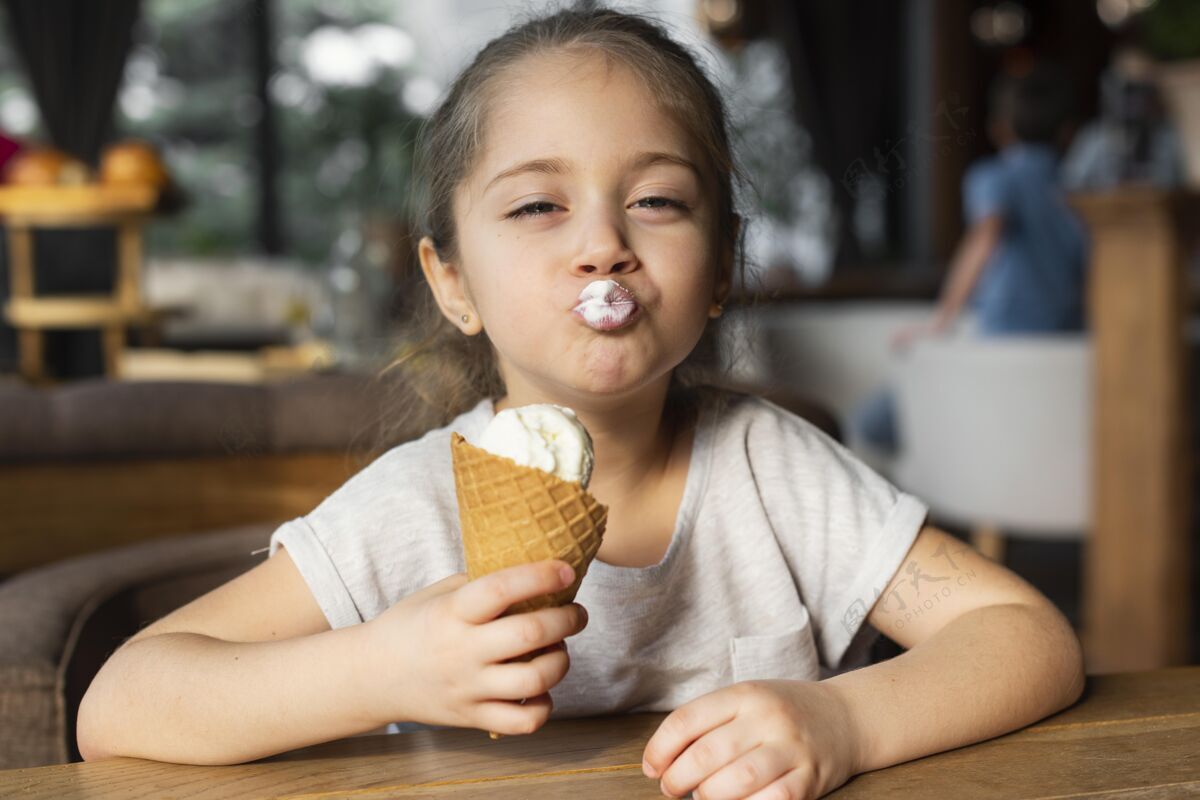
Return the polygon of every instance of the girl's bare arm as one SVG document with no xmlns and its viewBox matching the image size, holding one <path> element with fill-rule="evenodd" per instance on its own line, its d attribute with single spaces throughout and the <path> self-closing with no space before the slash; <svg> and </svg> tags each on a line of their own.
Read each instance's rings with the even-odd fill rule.
<svg viewBox="0 0 1200 800">
<path fill-rule="evenodd" d="M 547 721 L 554 705 L 549 690 L 563 679 L 570 665 L 564 639 L 581 631 L 587 622 L 585 609 L 575 603 L 504 615 L 514 604 L 562 590 L 575 580 L 574 570 L 563 561 L 549 559 L 511 566 L 471 580 L 461 571 L 410 594 L 367 622 L 332 631 L 287 552 L 282 550 L 265 563 L 160 620 L 122 646 L 101 669 L 81 703 L 77 728 L 80 751 L 88 759 L 122 755 L 193 764 L 239 763 L 315 743 L 371 731 L 390 721 L 412 721 L 441 726 L 472 727 L 513 735 L 533 733 Z"/>
<path fill-rule="evenodd" d="M 1078 639 L 1062 612 L 1024 579 L 943 531 L 926 524 L 891 582 L 875 601 L 866 621 L 907 650 L 897 657 L 826 679 L 823 683 L 843 694 L 862 745 L 857 772 L 869 771 L 991 738 L 1038 721 L 1076 702 L 1086 686 L 1085 662 Z"/>
<path fill-rule="evenodd" d="M 80 704 L 77 726 L 78 749 L 87 761 L 117 755 L 193 764 L 228 764 L 252 760 L 294 748 L 367 731 L 387 722 L 370 717 L 371 701 L 360 696 L 366 683 L 357 673 L 368 663 L 363 625 L 332 630 L 285 549 L 280 549 L 272 558 L 151 625 L 122 645 L 99 671 Z"/>
</svg>

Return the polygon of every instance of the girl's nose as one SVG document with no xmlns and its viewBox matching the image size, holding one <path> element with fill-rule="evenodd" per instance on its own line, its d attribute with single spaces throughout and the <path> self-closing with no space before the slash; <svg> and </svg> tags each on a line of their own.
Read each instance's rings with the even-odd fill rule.
<svg viewBox="0 0 1200 800">
<path fill-rule="evenodd" d="M 588 227 L 586 245 L 577 256 L 573 270 L 580 275 L 627 273 L 637 269 L 639 262 L 636 256 L 626 243 L 623 232 L 609 220 L 598 221 Z"/>
<path fill-rule="evenodd" d="M 605 267 L 605 261 L 598 262 L 599 264 L 582 263 L 577 266 L 577 271 L 582 274 L 621 274 L 633 271 L 636 267 L 636 260 L 632 258 L 614 262 Z"/>
</svg>

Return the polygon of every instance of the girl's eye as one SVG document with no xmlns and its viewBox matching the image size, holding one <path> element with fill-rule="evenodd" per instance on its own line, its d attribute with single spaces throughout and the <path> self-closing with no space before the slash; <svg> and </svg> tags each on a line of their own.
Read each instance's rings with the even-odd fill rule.
<svg viewBox="0 0 1200 800">
<path fill-rule="evenodd" d="M 553 203 L 542 201 L 535 201 L 519 208 L 507 215 L 507 219 L 516 219 L 524 217 L 539 217 L 549 212 L 539 209 L 545 208 L 549 209 L 558 207 Z M 661 205 L 648 205 L 644 207 L 659 211 L 671 209 L 687 210 L 687 205 L 683 202 L 659 196 L 650 196 L 637 201 L 634 205 L 645 203 L 661 203 Z"/>
<path fill-rule="evenodd" d="M 660 196 L 650 196 L 641 199 L 635 204 L 645 203 L 655 201 L 663 203 L 665 205 L 646 206 L 655 210 L 663 210 L 671 208 L 682 210 L 687 210 L 687 205 L 683 202 Z"/>
<path fill-rule="evenodd" d="M 529 216 L 536 217 L 543 216 L 545 212 L 531 210 L 543 207 L 556 207 L 555 204 L 544 201 L 535 201 L 519 208 L 513 212 L 507 215 L 507 218 L 514 219 Z"/>
</svg>

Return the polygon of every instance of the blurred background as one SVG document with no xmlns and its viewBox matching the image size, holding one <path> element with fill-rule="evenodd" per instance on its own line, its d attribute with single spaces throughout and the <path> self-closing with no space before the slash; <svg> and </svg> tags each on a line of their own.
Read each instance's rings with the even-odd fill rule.
<svg viewBox="0 0 1200 800">
<path fill-rule="evenodd" d="M 721 382 L 761 393 L 813 421 L 894 482 L 931 503 L 932 521 L 1005 563 L 1050 596 L 1081 633 L 1091 673 L 1197 662 L 1194 391 L 1200 190 L 1200 4 L 1181 0 L 648 0 L 609 5 L 654 15 L 695 52 L 727 97 L 737 152 L 751 181 L 740 200 L 748 218 L 746 287 L 731 302 Z M 313 0 L 3 0 L 0 27 L 0 493 L 0 619 L 14 619 L 11 669 L 67 669 L 67 707 L 122 635 L 247 567 L 244 554 L 281 520 L 306 513 L 385 446 L 419 434 L 387 426 L 404 389 L 377 381 L 423 288 L 411 229 L 413 148 L 417 131 L 474 52 L 521 16 L 567 2 Z M 68 729 L 39 740 L 20 733 L 7 745 L 11 767 L 77 758 Z"/>
</svg>

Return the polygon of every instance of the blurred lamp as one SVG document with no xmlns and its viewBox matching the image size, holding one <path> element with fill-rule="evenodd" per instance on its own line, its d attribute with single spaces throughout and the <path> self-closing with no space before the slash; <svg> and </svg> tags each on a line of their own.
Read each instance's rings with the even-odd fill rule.
<svg viewBox="0 0 1200 800">
<path fill-rule="evenodd" d="M 768 14 L 767 4 L 761 0 L 697 0 L 696 9 L 696 16 L 702 26 L 717 43 L 726 49 L 735 51 L 748 41 L 765 35 L 768 26 L 767 22 Z"/>
<path fill-rule="evenodd" d="M 700 7 L 701 15 L 709 30 L 715 32 L 732 27 L 740 19 L 742 12 L 740 0 L 701 0 Z"/>
<path fill-rule="evenodd" d="M 1097 13 L 1101 20 L 1110 28 L 1117 28 L 1123 26 L 1132 16 L 1145 10 L 1154 4 L 1155 0 L 1096 0 Z"/>
<path fill-rule="evenodd" d="M 1029 30 L 1029 13 L 1021 4 L 1014 2 L 1001 2 L 991 6 L 978 7 L 970 16 L 970 25 L 972 33 L 978 41 L 987 46 L 1011 46 L 1023 41 Z"/>
</svg>

